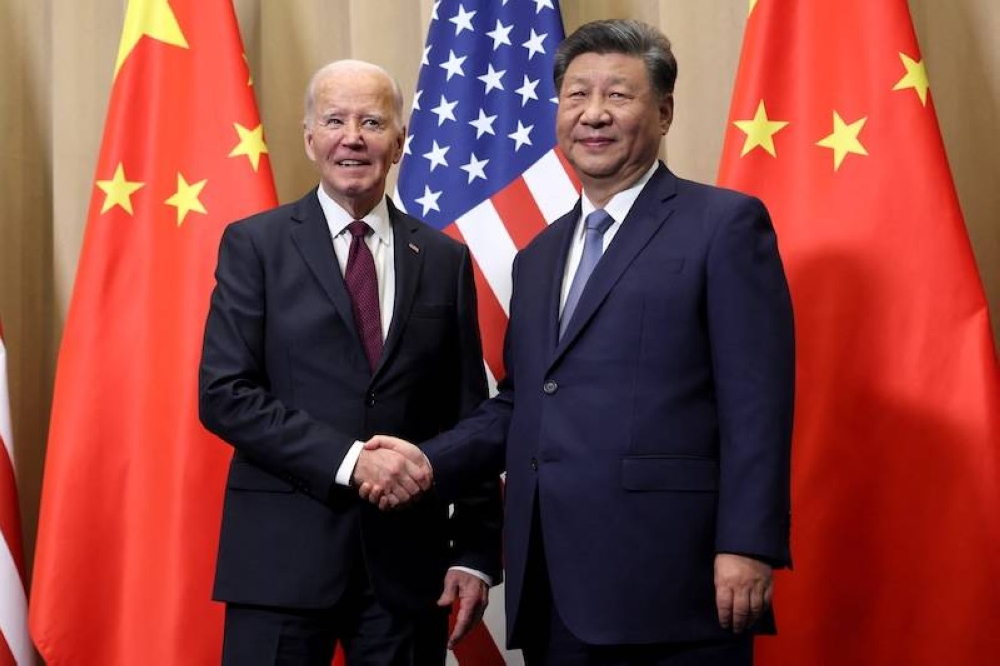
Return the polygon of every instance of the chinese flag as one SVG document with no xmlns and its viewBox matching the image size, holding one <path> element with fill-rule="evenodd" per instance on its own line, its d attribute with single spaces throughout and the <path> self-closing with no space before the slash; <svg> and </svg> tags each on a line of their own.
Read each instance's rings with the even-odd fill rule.
<svg viewBox="0 0 1000 666">
<path fill-rule="evenodd" d="M 1000 382 L 985 302 L 936 121 L 932 94 L 905 0 L 757 0 L 751 4 L 722 158 L 719 183 L 760 196 L 772 212 L 794 300 L 798 360 L 793 466 L 792 571 L 778 573 L 775 598 L 779 636 L 757 641 L 759 664 L 834 664 L 979 665 L 1000 654 L 1000 519 L 1000 468 Z"/>
<path fill-rule="evenodd" d="M 231 0 L 131 0 L 128 4 L 79 266 L 58 362 L 29 615 L 31 635 L 48 664 L 143 665 L 191 665 L 219 663 L 223 606 L 210 601 L 226 469 L 231 449 L 202 430 L 197 413 L 197 366 L 219 240 L 226 223 L 276 204 L 272 176 L 248 68 Z"/>
</svg>

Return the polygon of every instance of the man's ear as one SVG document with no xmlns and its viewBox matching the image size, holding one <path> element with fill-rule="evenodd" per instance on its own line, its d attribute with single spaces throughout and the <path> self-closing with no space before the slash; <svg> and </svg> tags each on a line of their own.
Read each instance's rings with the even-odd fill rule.
<svg viewBox="0 0 1000 666">
<path fill-rule="evenodd" d="M 402 159 L 407 131 L 407 126 L 402 124 L 399 135 L 397 138 L 395 155 L 393 160 L 393 164 L 396 164 Z"/>
<path fill-rule="evenodd" d="M 667 93 L 662 99 L 659 106 L 661 132 L 665 136 L 672 122 L 673 116 L 674 101 L 672 93 Z"/>
<path fill-rule="evenodd" d="M 303 123 L 303 138 L 305 151 L 309 159 L 315 162 L 316 160 L 315 152 L 313 148 L 313 134 L 307 123 Z"/>
</svg>

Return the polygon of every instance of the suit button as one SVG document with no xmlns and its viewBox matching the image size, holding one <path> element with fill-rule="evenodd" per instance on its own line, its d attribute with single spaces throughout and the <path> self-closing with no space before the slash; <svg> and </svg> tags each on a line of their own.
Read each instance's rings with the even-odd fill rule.
<svg viewBox="0 0 1000 666">
<path fill-rule="evenodd" d="M 543 385 L 543 392 L 548 395 L 554 394 L 558 389 L 558 383 L 554 380 L 546 380 Z"/>
<path fill-rule="evenodd" d="M 373 392 L 368 395 L 367 400 L 367 406 L 370 407 L 374 407 L 376 403 L 376 397 L 374 392 Z"/>
<path fill-rule="evenodd" d="M 537 458 L 533 457 L 530 462 L 532 470 L 537 471 L 538 469 L 538 462 Z"/>
</svg>

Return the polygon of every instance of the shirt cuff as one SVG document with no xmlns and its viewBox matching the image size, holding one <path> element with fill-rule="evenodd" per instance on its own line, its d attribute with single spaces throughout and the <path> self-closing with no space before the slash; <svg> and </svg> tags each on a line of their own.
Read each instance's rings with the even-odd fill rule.
<svg viewBox="0 0 1000 666">
<path fill-rule="evenodd" d="M 363 449 L 364 443 L 360 441 L 355 441 L 350 448 L 344 458 L 336 474 L 335 481 L 337 485 L 346 486 L 350 486 L 354 470 L 361 452 Z"/>
<path fill-rule="evenodd" d="M 485 582 L 489 588 L 493 586 L 492 578 L 484 573 L 480 571 L 468 567 L 460 566 L 451 566 L 448 570 L 456 570 L 465 572 L 475 576 Z"/>
</svg>

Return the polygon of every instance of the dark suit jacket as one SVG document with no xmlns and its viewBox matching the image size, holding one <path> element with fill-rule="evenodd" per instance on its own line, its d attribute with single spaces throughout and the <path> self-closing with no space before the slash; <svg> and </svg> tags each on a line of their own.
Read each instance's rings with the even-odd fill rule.
<svg viewBox="0 0 1000 666">
<path fill-rule="evenodd" d="M 226 489 L 214 597 L 231 602 L 308 608 L 329 607 L 340 599 L 362 553 L 377 597 L 385 605 L 406 610 L 427 609 L 439 597 L 447 567 L 458 563 L 500 578 L 500 511 L 498 480 L 487 481 L 474 495 L 459 499 L 450 521 L 447 505 L 431 495 L 411 508 L 383 514 L 358 498 L 355 490 L 335 485 L 335 474 L 352 442 L 383 431 L 422 441 L 448 428 L 485 398 L 487 391 L 477 322 L 475 291 L 468 248 L 389 206 L 393 229 L 396 284 L 394 312 L 380 362 L 373 375 L 364 355 L 326 221 L 314 190 L 300 200 L 230 225 L 223 235 L 206 329 L 200 375 L 200 416 L 205 426 L 235 448 Z"/>
<path fill-rule="evenodd" d="M 758 199 L 677 178 L 660 164 L 597 265 L 562 340 L 557 339 L 560 290 L 571 236 L 580 214 L 579 206 L 545 230 L 517 256 L 505 351 L 506 374 L 500 392 L 455 429 L 423 445 L 433 467 L 438 493 L 452 493 L 479 473 L 506 469 L 505 558 L 509 633 L 521 612 L 532 520 L 537 508 L 554 601 L 567 627 L 581 640 L 598 645 L 717 639 L 732 635 L 720 629 L 714 604 L 713 559 L 718 551 L 752 555 L 780 566 L 789 564 L 789 465 L 794 375 L 792 314 L 788 290 L 769 217 Z M 771 629 L 769 616 L 756 629 Z M 524 634 L 508 637 L 517 646 Z"/>
</svg>

